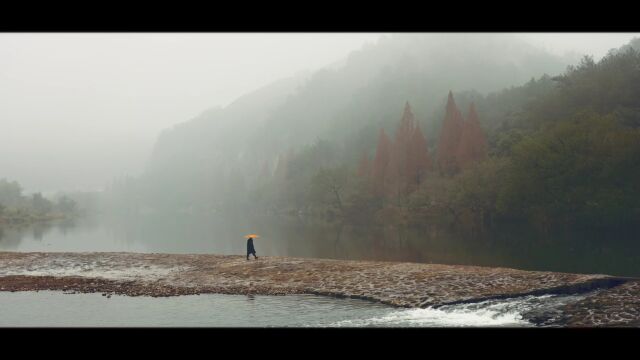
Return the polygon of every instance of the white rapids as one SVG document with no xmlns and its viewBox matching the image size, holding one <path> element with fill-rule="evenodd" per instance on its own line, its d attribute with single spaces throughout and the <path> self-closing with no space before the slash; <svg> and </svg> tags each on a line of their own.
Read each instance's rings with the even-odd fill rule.
<svg viewBox="0 0 640 360">
<path fill-rule="evenodd" d="M 524 313 L 543 309 L 551 310 L 569 302 L 579 300 L 583 296 L 549 295 L 528 296 L 513 298 L 443 306 L 436 308 L 430 307 L 422 309 L 401 309 L 395 310 L 381 316 L 366 318 L 343 320 L 324 325 L 328 327 L 531 327 L 536 325 L 523 317 Z"/>
</svg>

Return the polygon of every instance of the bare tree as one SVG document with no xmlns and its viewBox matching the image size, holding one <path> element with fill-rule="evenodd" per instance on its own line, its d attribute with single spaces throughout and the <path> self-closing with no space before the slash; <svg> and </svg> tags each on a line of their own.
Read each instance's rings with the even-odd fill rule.
<svg viewBox="0 0 640 360">
<path fill-rule="evenodd" d="M 343 199 L 343 195 L 347 182 L 348 177 L 346 168 L 335 168 L 331 169 L 320 169 L 313 179 L 313 186 L 316 193 L 321 199 L 330 198 L 329 203 L 337 207 L 342 212 L 344 208 Z"/>
</svg>

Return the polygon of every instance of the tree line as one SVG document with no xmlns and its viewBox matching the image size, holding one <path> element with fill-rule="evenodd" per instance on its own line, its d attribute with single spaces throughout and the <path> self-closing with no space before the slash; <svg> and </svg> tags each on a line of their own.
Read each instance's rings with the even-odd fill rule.
<svg viewBox="0 0 640 360">
<path fill-rule="evenodd" d="M 309 213 L 354 221 L 389 223 L 427 223 L 441 219 L 453 222 L 465 222 L 479 226 L 490 226 L 496 221 L 527 221 L 546 228 L 554 226 L 595 226 L 606 227 L 636 225 L 640 217 L 640 53 L 631 47 L 621 51 L 611 52 L 597 63 L 589 56 L 556 77 L 544 75 L 525 84 L 485 96 L 471 92 L 457 93 L 466 105 L 466 117 L 462 114 L 451 91 L 447 99 L 435 144 L 429 144 L 422 127 L 407 102 L 392 138 L 384 129 L 378 129 L 377 142 L 359 155 L 344 155 L 344 149 L 355 149 L 347 145 L 319 139 L 315 144 L 281 154 L 273 171 L 265 164 L 261 170 L 259 186 L 251 194 L 252 205 L 263 210 Z M 360 158 L 354 162 L 345 159 Z"/>
<path fill-rule="evenodd" d="M 67 196 L 62 195 L 53 200 L 48 199 L 39 192 L 24 196 L 22 186 L 16 181 L 10 181 L 6 179 L 0 179 L 0 225 L 5 224 L 26 224 L 39 221 L 43 221 L 74 216 L 77 212 L 76 202 Z"/>
</svg>

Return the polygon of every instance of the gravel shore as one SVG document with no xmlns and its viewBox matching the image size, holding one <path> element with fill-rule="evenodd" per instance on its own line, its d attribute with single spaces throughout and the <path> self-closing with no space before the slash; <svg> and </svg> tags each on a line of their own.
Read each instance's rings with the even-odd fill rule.
<svg viewBox="0 0 640 360">
<path fill-rule="evenodd" d="M 640 282 L 636 279 L 620 278 L 597 274 L 591 275 L 517 270 L 505 268 L 368 261 L 352 261 L 321 259 L 277 257 L 262 257 L 248 261 L 242 256 L 193 254 L 101 253 L 66 253 L 62 252 L 38 253 L 0 252 L 0 291 L 63 290 L 69 292 L 100 292 L 107 296 L 114 294 L 134 296 L 171 296 L 208 293 L 280 295 L 293 294 L 310 294 L 363 299 L 400 307 L 426 307 L 531 294 L 583 292 L 599 289 L 595 295 L 584 300 L 582 306 L 576 304 L 567 308 L 565 320 L 566 326 L 637 326 L 640 316 Z"/>
</svg>

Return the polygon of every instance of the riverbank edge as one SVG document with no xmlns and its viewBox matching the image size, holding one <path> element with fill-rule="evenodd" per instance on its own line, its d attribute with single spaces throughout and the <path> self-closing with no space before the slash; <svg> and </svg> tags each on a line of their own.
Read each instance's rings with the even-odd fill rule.
<svg viewBox="0 0 640 360">
<path fill-rule="evenodd" d="M 600 298 L 604 292 L 605 303 L 619 301 L 615 308 L 626 308 L 625 299 L 606 300 L 606 291 L 630 282 L 640 282 L 640 279 L 602 275 L 591 275 L 533 272 L 504 268 L 427 264 L 271 257 L 262 257 L 257 261 L 244 261 L 243 257 L 231 255 L 177 254 L 111 253 L 22 253 L 0 252 L 0 274 L 0 291 L 37 291 L 44 290 L 85 293 L 100 293 L 108 297 L 114 295 L 158 297 L 209 294 L 246 295 L 280 295 L 303 294 L 363 300 L 400 308 L 437 308 L 443 306 L 535 295 L 560 294 L 580 294 L 600 290 Z M 49 275 L 41 271 L 38 276 L 15 273 L 26 264 L 31 264 L 29 257 L 36 262 L 46 259 L 58 259 L 71 256 L 70 264 L 77 265 L 105 257 L 111 257 L 125 262 L 124 271 L 135 270 L 140 263 L 127 263 L 127 258 L 143 259 L 143 264 L 152 264 L 154 260 L 166 264 L 168 259 L 178 259 L 174 266 L 193 262 L 194 268 L 190 270 L 180 270 L 179 274 L 170 279 L 163 278 L 111 279 L 98 276 L 63 276 Z M 411 291 L 420 292 L 420 285 L 432 286 L 434 281 L 441 288 L 461 286 L 452 279 L 450 284 L 444 279 L 438 278 L 430 283 L 415 282 L 408 291 L 393 294 L 395 275 L 403 268 L 425 270 L 435 272 L 454 272 L 461 280 L 467 275 L 473 277 L 473 272 L 491 272 L 483 277 L 491 295 L 451 295 L 449 302 L 430 298 L 417 302 Z M 383 274 L 373 278 L 377 285 L 388 287 L 383 294 L 369 293 L 361 287 L 353 285 L 348 275 L 366 272 L 368 268 L 374 268 Z M 531 289 L 520 287 L 520 291 L 495 292 L 491 287 L 496 278 L 506 276 L 531 277 Z M 555 287 L 533 282 L 537 274 L 549 274 L 560 278 Z M 302 277 L 301 283 L 279 282 L 277 277 L 283 275 L 287 281 L 300 276 L 300 268 L 313 272 L 314 278 Z M 337 286 L 324 286 L 324 277 L 329 277 L 344 271 L 342 285 Z M 288 277 L 286 272 L 294 262 L 298 268 Z M 571 321 L 578 326 L 590 326 L 589 321 Z M 234 281 L 222 281 L 222 277 L 234 276 Z M 631 322 L 639 320 L 640 316 L 632 315 Z M 22 265 L 12 262 L 17 259 L 22 261 Z M 326 263 L 331 266 L 322 273 Z M 13 268 L 8 274 L 5 268 Z M 632 294 L 633 299 L 640 294 Z M 380 277 L 384 278 L 378 283 Z"/>
</svg>

